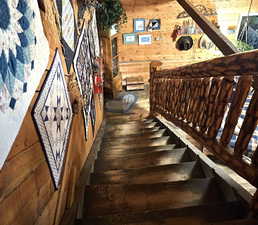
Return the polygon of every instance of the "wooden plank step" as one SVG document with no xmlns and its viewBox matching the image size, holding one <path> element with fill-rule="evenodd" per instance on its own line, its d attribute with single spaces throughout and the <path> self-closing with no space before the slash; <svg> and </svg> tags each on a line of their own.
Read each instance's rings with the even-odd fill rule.
<svg viewBox="0 0 258 225">
<path fill-rule="evenodd" d="M 205 176 L 197 162 L 185 162 L 183 163 L 170 165 L 151 167 L 140 169 L 122 170 L 118 170 L 108 171 L 101 173 L 93 173 L 91 176 L 91 184 L 107 184 L 111 183 L 118 184 L 148 184 L 160 182 L 160 183 L 165 182 L 172 182 L 179 181 L 188 180 L 192 178 L 204 178 Z"/>
<path fill-rule="evenodd" d="M 142 135 L 146 133 L 149 133 L 155 131 L 157 131 L 161 128 L 157 126 L 157 127 L 150 128 L 134 129 L 122 129 L 124 130 L 116 129 L 110 129 L 110 130 L 105 132 L 106 135 L 104 136 L 107 137 L 124 136 L 127 135 Z"/>
<path fill-rule="evenodd" d="M 106 127 L 106 131 L 109 132 L 111 130 L 117 129 L 116 130 L 135 129 L 135 130 L 140 129 L 152 128 L 156 126 L 157 124 L 157 122 L 153 122 L 151 123 L 146 123 L 148 124 L 142 123 L 133 123 L 129 124 L 131 123 L 121 124 L 110 124 L 112 125 L 107 124 Z"/>
<path fill-rule="evenodd" d="M 138 120 L 133 120 L 131 121 L 127 119 L 125 119 L 119 118 L 121 119 L 112 120 L 114 119 L 107 121 L 108 126 L 109 125 L 118 124 L 122 125 L 120 124 L 135 124 L 133 123 L 138 124 L 136 123 L 145 124 L 149 124 L 155 122 L 154 119 Z"/>
<path fill-rule="evenodd" d="M 95 170 L 93 171 L 98 172 L 108 170 L 134 169 L 138 169 L 143 168 L 163 165 L 176 164 L 182 162 L 187 162 L 192 161 L 190 154 L 185 150 L 180 150 L 182 149 L 179 150 L 154 152 L 137 154 L 134 156 L 126 157 L 122 157 L 115 160 L 104 159 L 97 159 L 95 163 Z"/>
<path fill-rule="evenodd" d="M 85 197 L 86 215 L 89 216 L 101 216 L 118 213 L 137 213 L 150 210 L 173 209 L 185 207 L 196 206 L 210 202 L 217 203 L 224 201 L 222 193 L 214 184 L 211 178 L 207 178 L 203 179 L 195 179 L 184 181 L 166 183 L 146 184 L 135 184 L 127 185 L 115 184 L 95 185 L 87 186 L 85 193 L 87 193 Z"/>
<path fill-rule="evenodd" d="M 144 82 L 143 84 L 134 84 L 126 85 L 126 89 L 127 91 L 140 90 L 144 90 L 145 88 Z"/>
<path fill-rule="evenodd" d="M 166 129 L 160 129 L 156 131 L 152 131 L 148 133 L 145 133 L 141 135 L 136 134 L 126 135 L 121 135 L 113 136 L 111 137 L 110 135 L 104 136 L 103 141 L 104 142 L 113 142 L 113 141 L 115 138 L 121 140 L 122 142 L 130 140 L 137 140 L 139 139 L 144 140 L 146 138 L 151 138 L 160 137 L 165 134 Z"/>
<path fill-rule="evenodd" d="M 136 114 L 138 113 L 131 112 L 124 114 L 120 114 L 108 113 L 107 111 L 106 116 L 108 119 L 108 121 L 113 120 L 119 120 L 123 119 L 121 120 L 134 121 L 144 121 L 150 119 L 152 119 L 152 117 L 143 115 Z"/>
<path fill-rule="evenodd" d="M 126 81 L 127 85 L 138 84 L 144 83 L 144 81 L 143 77 L 139 76 L 137 77 L 131 77 L 126 79 Z"/>
<path fill-rule="evenodd" d="M 136 139 L 137 140 L 130 139 L 132 140 L 115 139 L 111 142 L 106 142 L 104 141 L 101 146 L 105 151 L 107 151 L 111 149 L 124 149 L 141 147 L 156 146 L 165 145 L 169 143 L 170 137 L 171 136 L 160 136 L 162 137 L 157 137 L 146 139 L 140 141 Z"/>
<path fill-rule="evenodd" d="M 256 219 L 239 219 L 237 220 L 226 221 L 220 222 L 216 222 L 210 223 L 207 225 L 258 225 L 258 220 Z"/>
<path fill-rule="evenodd" d="M 148 225 L 154 222 L 155 225 L 192 225 L 199 225 L 198 222 L 204 222 L 200 225 L 213 225 L 211 221 L 240 219 L 245 217 L 247 213 L 242 204 L 238 201 L 232 201 L 228 202 L 224 202 L 203 204 L 196 206 L 175 208 L 171 209 L 155 210 L 150 210 L 139 213 L 124 213 L 114 214 L 103 216 L 91 217 L 87 217 L 82 225 L 90 224 L 93 225 Z M 193 219 L 197 224 L 191 222 Z M 249 225 L 248 223 L 246 224 L 240 224 L 243 225 Z M 219 225 L 215 223 L 214 225 Z"/>
<path fill-rule="evenodd" d="M 170 145 L 156 146 L 147 147 L 135 148 L 117 150 L 117 149 L 113 151 L 100 151 L 98 154 L 98 159 L 106 159 L 104 158 L 111 159 L 115 159 L 119 157 L 126 157 L 132 155 L 138 154 L 139 153 L 156 152 L 165 150 L 170 151 L 168 150 L 172 150 L 177 146 L 173 144 Z M 186 149 L 185 147 L 184 149 Z"/>
</svg>

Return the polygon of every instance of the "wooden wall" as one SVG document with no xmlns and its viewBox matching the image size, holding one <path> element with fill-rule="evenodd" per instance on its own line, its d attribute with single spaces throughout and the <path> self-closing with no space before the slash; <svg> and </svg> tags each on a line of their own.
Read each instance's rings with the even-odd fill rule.
<svg viewBox="0 0 258 225">
<path fill-rule="evenodd" d="M 147 82 L 149 75 L 149 64 L 151 60 L 159 60 L 163 62 L 163 68 L 171 68 L 205 60 L 219 56 L 222 54 L 218 51 L 202 49 L 198 48 L 198 41 L 201 35 L 193 35 L 194 45 L 192 49 L 188 51 L 180 51 L 176 49 L 175 44 L 172 40 L 171 35 L 175 25 L 182 25 L 184 21 L 188 20 L 191 22 L 191 18 L 177 19 L 178 14 L 184 11 L 176 1 L 160 0 L 137 1 L 127 0 L 121 0 L 122 3 L 127 13 L 128 18 L 128 22 L 121 27 L 119 34 L 119 49 L 120 69 L 123 78 L 135 76 L 143 76 Z M 211 21 L 217 22 L 223 32 L 227 35 L 228 27 L 237 27 L 240 14 L 248 12 L 250 1 L 248 0 L 241 0 L 237 1 L 233 0 L 194 0 L 190 1 L 195 5 L 203 5 L 206 7 L 217 11 L 217 15 L 209 16 L 207 18 Z M 123 42 L 122 34 L 133 32 L 133 18 L 157 19 L 161 19 L 161 29 L 158 31 L 139 33 L 137 34 L 152 34 L 154 40 L 153 41 L 152 45 L 140 45 L 136 44 L 130 45 L 124 45 Z M 254 0 L 251 12 L 258 12 L 258 0 Z"/>
<path fill-rule="evenodd" d="M 71 132 L 66 160 L 63 172 L 63 177 L 62 182 L 58 190 L 55 190 L 45 155 L 31 115 L 32 109 L 39 94 L 41 87 L 54 56 L 55 50 L 57 47 L 63 61 L 63 66 L 67 79 L 67 83 L 74 84 L 69 86 L 69 93 L 72 101 L 79 96 L 79 91 L 74 79 L 75 75 L 73 71 L 68 75 L 60 42 L 60 29 L 58 26 L 58 15 L 56 9 L 52 0 L 40 0 L 41 14 L 45 33 L 51 50 L 48 67 L 42 78 L 41 82 L 29 108 L 21 128 L 10 153 L 0 173 L 0 225 L 49 225 L 60 224 L 63 216 L 74 204 L 74 192 L 77 180 L 88 155 L 94 140 L 90 123 L 89 130 L 88 141 L 85 141 L 83 116 L 81 112 L 74 114 L 71 128 Z M 95 97 L 96 112 L 97 116 L 96 123 L 95 136 L 101 124 L 103 117 L 102 107 L 98 97 Z M 77 1 L 73 0 L 73 6 L 77 16 L 78 10 Z"/>
</svg>

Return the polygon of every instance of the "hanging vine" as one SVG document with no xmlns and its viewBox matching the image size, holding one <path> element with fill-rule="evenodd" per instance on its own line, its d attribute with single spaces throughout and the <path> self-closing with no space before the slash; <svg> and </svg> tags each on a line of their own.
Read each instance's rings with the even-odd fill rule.
<svg viewBox="0 0 258 225">
<path fill-rule="evenodd" d="M 112 25 L 117 24 L 116 30 L 117 29 L 118 30 L 120 25 L 125 23 L 127 22 L 127 18 L 126 13 L 120 1 L 121 0 L 103 0 L 96 5 L 97 13 L 97 18 L 99 29 L 105 32 L 111 29 Z"/>
</svg>

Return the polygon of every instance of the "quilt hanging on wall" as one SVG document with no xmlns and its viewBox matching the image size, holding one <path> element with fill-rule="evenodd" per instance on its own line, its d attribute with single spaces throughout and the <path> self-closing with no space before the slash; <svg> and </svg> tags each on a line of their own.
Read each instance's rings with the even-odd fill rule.
<svg viewBox="0 0 258 225">
<path fill-rule="evenodd" d="M 97 24 L 96 15 L 96 11 L 94 7 L 92 17 L 90 25 L 91 25 L 92 32 L 94 43 L 95 55 L 96 57 L 100 57 L 100 49 L 99 38 Z"/>
<path fill-rule="evenodd" d="M 94 97 L 92 97 L 91 102 L 91 109 L 90 113 L 92 126 L 93 134 L 94 137 L 95 130 L 96 118 L 96 114 L 95 101 Z"/>
<path fill-rule="evenodd" d="M 1 0 L 0 3 L 0 129 L 0 137 L 2 138 L 0 142 L 0 169 L 1 169 L 11 149 L 13 143 L 18 133 L 33 96 L 48 63 L 49 53 L 49 48 L 48 43 L 44 35 L 37 1 L 33 0 Z"/>
<path fill-rule="evenodd" d="M 87 34 L 88 28 L 88 24 L 84 24 L 78 43 L 74 59 L 74 67 L 76 74 L 80 91 L 81 95 L 83 98 L 84 105 L 83 106 L 84 121 L 85 129 L 85 134 L 86 140 L 88 135 L 89 119 L 91 107 L 91 101 L 93 90 L 92 68 L 90 53 L 89 45 L 88 32 Z"/>
<path fill-rule="evenodd" d="M 34 109 L 33 115 L 40 135 L 50 168 L 54 183 L 57 189 L 60 182 L 60 177 L 62 170 L 67 149 L 67 145 L 69 137 L 70 129 L 72 118 L 72 110 L 63 70 L 60 56 L 57 50 L 55 56 L 55 57 L 47 78 L 45 82 L 41 92 Z"/>
<path fill-rule="evenodd" d="M 60 15 L 61 30 L 62 38 L 62 43 L 66 62 L 68 70 L 69 72 L 73 59 L 76 41 L 76 31 L 75 27 L 76 27 L 74 12 L 73 8 L 71 4 L 70 0 L 56 0 L 56 4 Z"/>
</svg>

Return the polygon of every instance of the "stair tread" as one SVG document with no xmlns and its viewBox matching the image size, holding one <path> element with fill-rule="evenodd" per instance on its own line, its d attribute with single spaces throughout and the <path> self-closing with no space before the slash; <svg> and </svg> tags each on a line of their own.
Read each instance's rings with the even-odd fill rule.
<svg viewBox="0 0 258 225">
<path fill-rule="evenodd" d="M 128 134 L 123 133 L 114 131 L 111 131 L 107 133 L 104 135 L 104 139 L 108 139 L 108 138 L 112 139 L 116 138 L 133 137 L 138 136 L 136 137 L 141 136 L 143 136 L 155 133 L 156 132 L 160 132 L 158 131 L 163 130 L 159 128 L 161 127 L 156 127 L 152 128 L 148 128 L 142 132 L 132 132 Z"/>
<path fill-rule="evenodd" d="M 140 153 L 135 155 L 136 156 L 122 157 L 120 158 L 115 160 L 105 159 L 97 159 L 95 165 L 95 171 L 112 170 L 117 169 L 121 170 L 122 169 L 132 169 L 149 167 L 154 166 L 166 165 L 171 164 L 175 164 L 181 162 L 193 161 L 188 152 L 186 148 L 183 150 L 184 149 L 180 149 L 169 151 L 167 150 L 155 152 Z"/>
<path fill-rule="evenodd" d="M 137 129 L 152 128 L 156 126 L 157 124 L 157 122 L 153 122 L 151 123 L 132 123 L 116 124 L 108 124 L 107 122 L 106 129 L 107 131 L 115 129 L 121 130 L 128 129 Z"/>
<path fill-rule="evenodd" d="M 168 142 L 170 138 L 170 136 L 163 136 L 161 137 L 148 139 L 141 142 L 133 142 L 126 144 L 116 144 L 115 140 L 114 142 L 115 143 L 111 145 L 111 143 L 102 143 L 102 146 L 101 146 L 104 151 L 120 149 L 127 149 L 143 147 L 156 146 L 164 145 L 168 144 Z"/>
<path fill-rule="evenodd" d="M 148 133 L 144 133 L 143 135 L 137 135 L 135 134 L 123 136 L 122 135 L 118 136 L 113 136 L 109 135 L 103 138 L 103 142 L 106 143 L 113 142 L 115 138 L 116 143 L 118 140 L 119 142 L 130 141 L 137 140 L 142 139 L 140 140 L 153 138 L 158 137 L 160 137 L 165 133 L 166 129 L 160 129 L 156 131 L 152 131 Z"/>
<path fill-rule="evenodd" d="M 238 201 L 231 201 L 229 202 L 225 202 L 207 203 L 201 204 L 197 206 L 189 206 L 180 208 L 170 209 L 154 210 L 150 210 L 138 213 L 130 213 L 132 212 L 124 213 L 120 213 L 112 214 L 101 216 L 93 216 L 89 215 L 86 219 L 88 221 L 93 225 L 122 225 L 144 225 L 149 222 L 157 222 L 157 224 L 167 224 L 160 222 L 163 220 L 171 222 L 170 225 L 180 225 L 176 222 L 184 220 L 182 219 L 188 219 L 199 218 L 199 221 L 203 221 L 203 225 L 213 225 L 212 221 L 225 220 L 240 219 L 246 216 L 246 212 L 241 211 L 242 204 Z M 235 224 L 238 225 L 250 225 L 248 224 Z M 188 225 L 188 223 L 184 224 L 184 222 L 182 225 Z M 218 222 L 218 224 L 214 223 L 214 225 L 220 225 Z M 232 225 L 230 224 L 224 224 L 227 225 Z"/>
<path fill-rule="evenodd" d="M 101 146 L 103 147 L 101 148 L 108 149 L 118 148 L 123 149 L 130 148 L 140 146 L 153 146 L 158 145 L 161 143 L 166 144 L 167 142 L 170 138 L 170 136 L 160 136 L 162 137 L 157 137 L 145 138 L 143 142 L 143 140 L 139 141 L 139 138 L 138 141 L 132 141 L 134 140 L 125 141 L 123 144 L 123 140 L 115 140 L 112 142 L 103 142 Z"/>
<path fill-rule="evenodd" d="M 174 144 L 170 144 L 172 145 L 155 146 L 145 147 L 135 148 L 125 149 L 127 150 L 122 149 L 118 150 L 116 149 L 113 151 L 100 151 L 99 154 L 98 153 L 99 158 L 111 158 L 109 159 L 120 157 L 124 157 L 137 154 L 140 153 L 155 152 L 163 150 L 171 150 L 175 149 L 176 145 Z"/>
<path fill-rule="evenodd" d="M 166 183 L 144 184 L 98 184 L 85 187 L 88 194 L 85 199 L 86 202 L 87 214 L 92 216 L 103 215 L 125 212 L 142 212 L 147 210 L 181 208 L 182 207 L 195 206 L 201 204 L 212 202 L 223 202 L 223 196 L 219 190 L 213 185 L 212 178 L 200 178 L 196 179 L 192 179 L 185 181 L 170 182 Z"/>
<path fill-rule="evenodd" d="M 106 130 L 106 135 L 107 133 L 110 137 L 121 136 L 130 135 L 134 135 L 138 134 L 139 135 L 143 135 L 143 134 L 159 130 L 161 128 L 157 126 L 154 127 L 146 128 L 145 128 L 125 129 L 127 128 L 123 129 L 118 129 L 114 128 L 112 129 Z"/>
<path fill-rule="evenodd" d="M 116 160 L 122 160 L 133 159 L 141 157 L 148 157 L 148 155 L 151 155 L 156 153 L 158 156 L 158 153 L 165 152 L 173 152 L 175 154 L 181 153 L 187 151 L 187 148 L 185 147 L 181 148 L 175 148 L 171 149 L 163 148 L 164 149 L 160 148 L 159 149 L 159 151 L 149 151 L 147 150 L 137 153 L 125 155 L 126 154 L 116 156 Z M 111 161 L 114 159 L 110 158 L 100 158 L 96 160 L 99 161 L 103 161 L 103 162 L 107 161 Z M 158 150 L 158 149 L 154 149 L 157 150 Z M 116 152 L 115 150 L 114 152 Z M 127 152 L 129 152 L 128 150 Z"/>
<path fill-rule="evenodd" d="M 118 124 L 116 125 L 121 124 L 119 125 L 124 124 L 149 124 L 155 122 L 154 119 L 137 120 L 131 120 L 131 121 L 127 119 L 119 118 L 121 119 L 111 120 L 110 120 L 106 123 L 109 125 L 113 125 Z"/>
<path fill-rule="evenodd" d="M 139 184 L 144 184 L 156 183 L 157 181 L 162 182 L 167 182 L 187 180 L 193 178 L 204 178 L 204 173 L 200 169 L 196 161 L 192 162 L 186 162 L 178 164 L 167 165 L 163 166 L 149 167 L 141 169 L 121 170 L 114 170 L 108 171 L 101 173 L 93 173 L 91 176 L 91 184 L 115 183 Z"/>
</svg>

